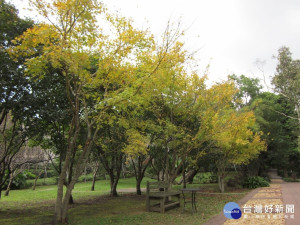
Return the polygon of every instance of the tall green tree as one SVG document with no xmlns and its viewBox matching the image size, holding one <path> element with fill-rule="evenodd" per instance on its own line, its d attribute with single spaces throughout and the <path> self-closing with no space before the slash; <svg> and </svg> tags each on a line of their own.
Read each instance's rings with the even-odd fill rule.
<svg viewBox="0 0 300 225">
<path fill-rule="evenodd" d="M 292 105 L 294 105 L 297 116 L 295 119 L 297 119 L 300 127 L 300 88 L 299 90 L 300 82 L 300 60 L 293 60 L 291 50 L 287 47 L 283 47 L 278 50 L 277 58 L 278 62 L 276 69 L 276 73 L 273 78 L 272 81 L 275 87 L 275 91 L 286 98 Z"/>
<path fill-rule="evenodd" d="M 25 20 L 18 17 L 18 12 L 14 6 L 7 3 L 3 0 L 1 0 L 0 3 L 0 66 L 0 144 L 0 199 L 1 197 L 1 192 L 4 184 L 10 175 L 17 167 L 12 168 L 11 164 L 23 145 L 24 145 L 29 135 L 29 128 L 33 128 L 28 121 L 24 121 L 24 115 L 27 114 L 31 103 L 25 100 L 32 97 L 28 80 L 24 75 L 24 68 L 23 63 L 26 59 L 24 57 L 20 57 L 15 60 L 10 57 L 7 51 L 13 45 L 11 41 L 32 26 L 33 22 L 29 20 Z"/>
<path fill-rule="evenodd" d="M 282 115 L 282 114 L 292 116 L 290 117 L 295 117 L 296 115 L 294 110 L 294 106 L 289 103 L 285 97 L 268 92 L 264 92 L 253 102 L 253 106 L 256 118 L 256 123 L 263 134 L 262 138 L 266 141 L 267 145 L 267 152 L 262 153 L 260 157 L 260 166 L 264 167 L 267 166 L 275 168 L 284 171 L 284 175 L 287 176 L 287 171 L 292 170 L 297 171 L 297 166 L 293 165 L 294 169 L 292 167 L 290 158 L 296 154 L 297 144 L 297 133 L 298 127 L 294 120 L 288 117 Z M 259 169 L 259 166 L 256 167 Z"/>
<path fill-rule="evenodd" d="M 243 102 L 241 102 L 242 106 L 251 104 L 257 97 L 259 94 L 262 87 L 260 83 L 259 79 L 255 78 L 250 78 L 244 75 L 242 75 L 238 76 L 233 74 L 229 76 L 229 79 L 234 81 L 238 91 L 236 95 L 237 99 L 239 99 Z"/>
</svg>

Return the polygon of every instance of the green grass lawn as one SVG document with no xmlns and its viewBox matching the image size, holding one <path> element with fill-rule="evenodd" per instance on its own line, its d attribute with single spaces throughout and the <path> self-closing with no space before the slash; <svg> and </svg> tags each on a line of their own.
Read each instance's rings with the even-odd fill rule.
<svg viewBox="0 0 300 225">
<path fill-rule="evenodd" d="M 109 190 L 109 180 L 101 180 L 96 183 L 95 191 L 90 191 L 91 186 L 91 182 L 81 183 L 76 184 L 73 193 L 75 204 L 70 207 L 69 212 L 69 224 L 79 225 L 106 224 L 202 224 L 211 217 L 221 212 L 225 204 L 230 201 L 236 201 L 245 195 L 247 191 L 239 190 L 245 194 L 216 195 L 204 194 L 197 194 L 197 198 L 198 212 L 193 215 L 189 204 L 184 212 L 183 207 L 167 211 L 165 214 L 150 212 L 145 212 L 145 195 L 138 196 L 133 193 L 121 193 L 120 197 L 112 198 L 108 196 Z M 56 196 L 56 185 L 49 185 L 47 186 L 38 186 L 35 191 L 30 189 L 18 190 L 12 190 L 7 198 L 4 195 L 0 201 L 0 224 L 11 225 L 44 224 L 50 224 L 53 216 L 55 198 Z M 135 178 L 129 178 L 125 179 L 121 179 L 117 189 L 135 188 Z M 209 192 L 217 192 L 218 189 L 217 184 L 195 184 L 190 186 L 202 187 Z M 141 186 L 144 187 L 146 182 L 150 178 L 145 178 Z M 178 190 L 181 186 L 175 186 Z"/>
</svg>

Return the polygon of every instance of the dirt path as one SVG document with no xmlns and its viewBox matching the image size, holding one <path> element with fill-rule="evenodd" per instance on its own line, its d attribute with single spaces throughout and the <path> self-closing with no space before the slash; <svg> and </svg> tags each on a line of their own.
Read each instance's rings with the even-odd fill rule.
<svg viewBox="0 0 300 225">
<path fill-rule="evenodd" d="M 223 213 L 223 212 L 209 220 L 205 223 L 202 225 L 222 225 L 226 222 L 226 218 Z M 250 191 L 247 195 L 238 201 L 237 203 L 239 206 L 243 205 L 256 194 L 257 194 L 258 190 L 256 189 L 251 191 Z"/>
<path fill-rule="evenodd" d="M 284 206 L 290 204 L 294 205 L 294 213 L 292 213 L 286 214 L 286 220 L 285 218 L 286 225 L 296 225 L 300 224 L 300 183 L 292 183 L 288 182 L 281 185 Z"/>
<path fill-rule="evenodd" d="M 223 212 L 217 216 L 208 221 L 205 225 L 211 225 L 209 224 L 220 225 L 238 225 L 243 224 L 248 225 L 286 225 L 293 225 L 300 224 L 300 183 L 285 183 L 280 176 L 278 176 L 276 170 L 273 169 L 269 171 L 269 175 L 271 179 L 270 187 L 258 188 L 252 191 L 248 194 L 241 200 L 237 202 L 241 209 L 242 213 L 242 217 L 236 220 L 234 219 L 228 219 L 224 216 Z"/>
<path fill-rule="evenodd" d="M 232 224 L 254 224 L 252 225 L 260 224 L 269 225 L 267 224 L 278 225 L 295 225 L 300 224 L 300 183 L 287 183 L 283 181 L 281 177 L 277 175 L 277 171 L 273 169 L 269 171 L 269 175 L 271 179 L 271 183 L 270 187 L 266 188 L 260 188 L 256 194 L 243 205 L 241 206 L 243 214 L 240 220 L 228 220 L 224 223 L 225 225 Z M 257 212 L 261 210 L 257 210 L 259 205 L 262 205 L 262 213 Z M 251 213 L 246 213 L 249 211 Z"/>
<path fill-rule="evenodd" d="M 270 187 L 260 188 L 256 189 L 256 193 L 244 204 L 240 205 L 242 213 L 242 217 L 236 220 L 232 219 L 227 219 L 224 225 L 242 224 L 248 225 L 258 225 L 262 224 L 267 225 L 280 225 L 285 224 L 284 206 L 282 197 L 281 184 L 282 180 L 278 179 L 274 180 L 272 178 L 272 184 L 270 184 Z"/>
</svg>

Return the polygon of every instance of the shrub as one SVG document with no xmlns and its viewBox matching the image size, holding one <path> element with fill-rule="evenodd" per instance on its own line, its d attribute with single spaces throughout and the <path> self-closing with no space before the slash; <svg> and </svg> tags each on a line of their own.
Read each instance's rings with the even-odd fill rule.
<svg viewBox="0 0 300 225">
<path fill-rule="evenodd" d="M 266 181 L 270 183 L 271 181 L 271 180 L 268 174 L 262 174 L 261 177 L 263 177 Z"/>
<path fill-rule="evenodd" d="M 262 177 L 258 176 L 254 176 L 252 177 L 248 177 L 244 179 L 243 183 L 243 187 L 247 188 L 252 189 L 260 187 L 267 187 L 269 186 L 269 182 Z"/>
<path fill-rule="evenodd" d="M 21 173 L 20 173 L 14 178 L 10 188 L 12 190 L 16 189 L 20 189 L 26 187 L 26 177 L 27 177 L 25 173 L 23 172 Z M 4 185 L 4 189 L 6 189 L 8 185 L 9 181 L 9 178 Z"/>
<path fill-rule="evenodd" d="M 229 178 L 227 182 L 226 183 L 228 187 L 237 188 L 241 188 L 241 180 L 236 178 L 236 177 L 232 178 Z"/>
<path fill-rule="evenodd" d="M 235 173 L 233 174 L 227 179 L 226 180 L 227 187 L 238 188 L 242 188 L 243 182 L 243 177 L 242 173 Z"/>
<path fill-rule="evenodd" d="M 298 181 L 300 180 L 289 177 L 286 177 L 288 178 L 284 178 L 282 179 L 286 182 L 300 182 Z"/>
<path fill-rule="evenodd" d="M 216 175 L 211 175 L 210 178 L 210 183 L 218 183 L 218 176 Z"/>
<path fill-rule="evenodd" d="M 36 175 L 35 175 L 31 172 L 27 170 L 26 170 L 24 171 L 23 172 L 23 173 L 26 177 L 26 179 L 35 179 L 36 177 Z"/>
<path fill-rule="evenodd" d="M 197 177 L 200 183 L 206 184 L 204 183 L 210 183 L 210 175 L 211 177 L 210 173 L 200 173 Z"/>
</svg>

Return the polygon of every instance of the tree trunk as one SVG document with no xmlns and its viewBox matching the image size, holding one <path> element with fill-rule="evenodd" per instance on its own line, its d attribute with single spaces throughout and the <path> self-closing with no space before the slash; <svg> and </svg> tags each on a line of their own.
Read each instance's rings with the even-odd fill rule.
<svg viewBox="0 0 300 225">
<path fill-rule="evenodd" d="M 111 197 L 117 197 L 118 196 L 117 192 L 116 188 L 117 190 L 117 183 L 119 182 L 114 181 L 111 185 L 111 192 L 110 193 Z"/>
<path fill-rule="evenodd" d="M 152 159 L 151 157 L 146 160 L 146 156 L 144 155 L 139 155 L 137 158 L 137 162 L 135 162 L 131 157 L 131 160 L 134 170 L 136 181 L 136 191 L 137 195 L 141 195 L 141 183 L 144 177 L 145 173 L 146 170 Z"/>
<path fill-rule="evenodd" d="M 5 194 L 5 196 L 9 196 L 10 189 L 14 178 L 12 174 L 9 180 L 9 181 Z"/>
<path fill-rule="evenodd" d="M 44 171 L 40 171 L 40 173 L 36 176 L 33 187 L 32 186 L 32 190 L 35 190 L 37 181 L 43 172 Z"/>
<path fill-rule="evenodd" d="M 47 166 L 45 166 L 44 171 L 45 171 L 44 176 L 44 182 L 46 185 L 47 172 Z"/>
<path fill-rule="evenodd" d="M 186 180 L 185 171 L 185 167 L 183 170 L 183 178 L 182 176 L 183 182 L 183 188 L 186 188 Z"/>
<path fill-rule="evenodd" d="M 72 194 L 70 194 L 69 200 L 69 204 L 74 204 L 74 200 Z"/>
<path fill-rule="evenodd" d="M 125 174 L 124 163 L 122 163 L 122 174 L 123 178 L 126 178 Z"/>
<path fill-rule="evenodd" d="M 95 171 L 94 171 L 92 184 L 91 191 L 94 191 L 95 189 L 95 185 L 97 174 L 97 172 L 99 167 L 98 165 Z M 99 164 L 100 166 L 100 163 Z"/>
<path fill-rule="evenodd" d="M 111 197 L 116 197 L 118 196 L 117 191 L 117 186 L 119 179 L 121 170 L 119 171 L 117 171 L 117 175 L 115 177 L 112 170 L 109 175 L 110 177 L 110 185 L 111 189 L 110 194 Z"/>
<path fill-rule="evenodd" d="M 141 183 L 142 179 L 137 179 L 136 186 L 136 191 L 137 195 L 141 195 L 142 194 L 141 191 Z"/>
<path fill-rule="evenodd" d="M 87 159 L 86 155 L 88 155 L 91 148 L 91 139 L 88 139 L 86 142 L 84 149 L 84 152 L 80 156 L 78 160 L 78 162 L 82 162 L 81 163 L 77 163 L 76 166 L 74 174 L 74 177 L 68 185 L 66 190 L 65 195 L 61 200 L 58 205 L 59 207 L 60 205 L 60 212 L 58 212 L 60 217 L 56 217 L 56 224 L 60 222 L 63 223 L 67 223 L 67 220 L 68 206 L 71 198 L 73 201 L 72 192 L 72 191 L 79 177 L 82 173 L 86 164 Z"/>
<path fill-rule="evenodd" d="M 68 221 L 67 215 L 69 202 L 72 196 L 72 193 L 71 195 L 75 182 L 71 182 L 73 183 L 69 185 L 66 191 L 66 193 L 63 199 L 62 206 L 62 210 L 60 211 L 62 211 L 61 216 L 62 220 L 61 218 L 62 223 L 67 223 Z"/>
<path fill-rule="evenodd" d="M 195 177 L 198 172 L 196 169 L 191 169 L 193 170 L 190 170 L 186 176 L 187 183 L 192 184 L 193 182 L 194 177 Z"/>
<path fill-rule="evenodd" d="M 218 180 L 219 188 L 221 193 L 224 193 L 224 177 L 221 175 L 218 176 Z"/>
<path fill-rule="evenodd" d="M 96 175 L 96 171 L 93 176 L 92 187 L 91 186 L 91 191 L 94 191 L 95 189 Z"/>
</svg>

